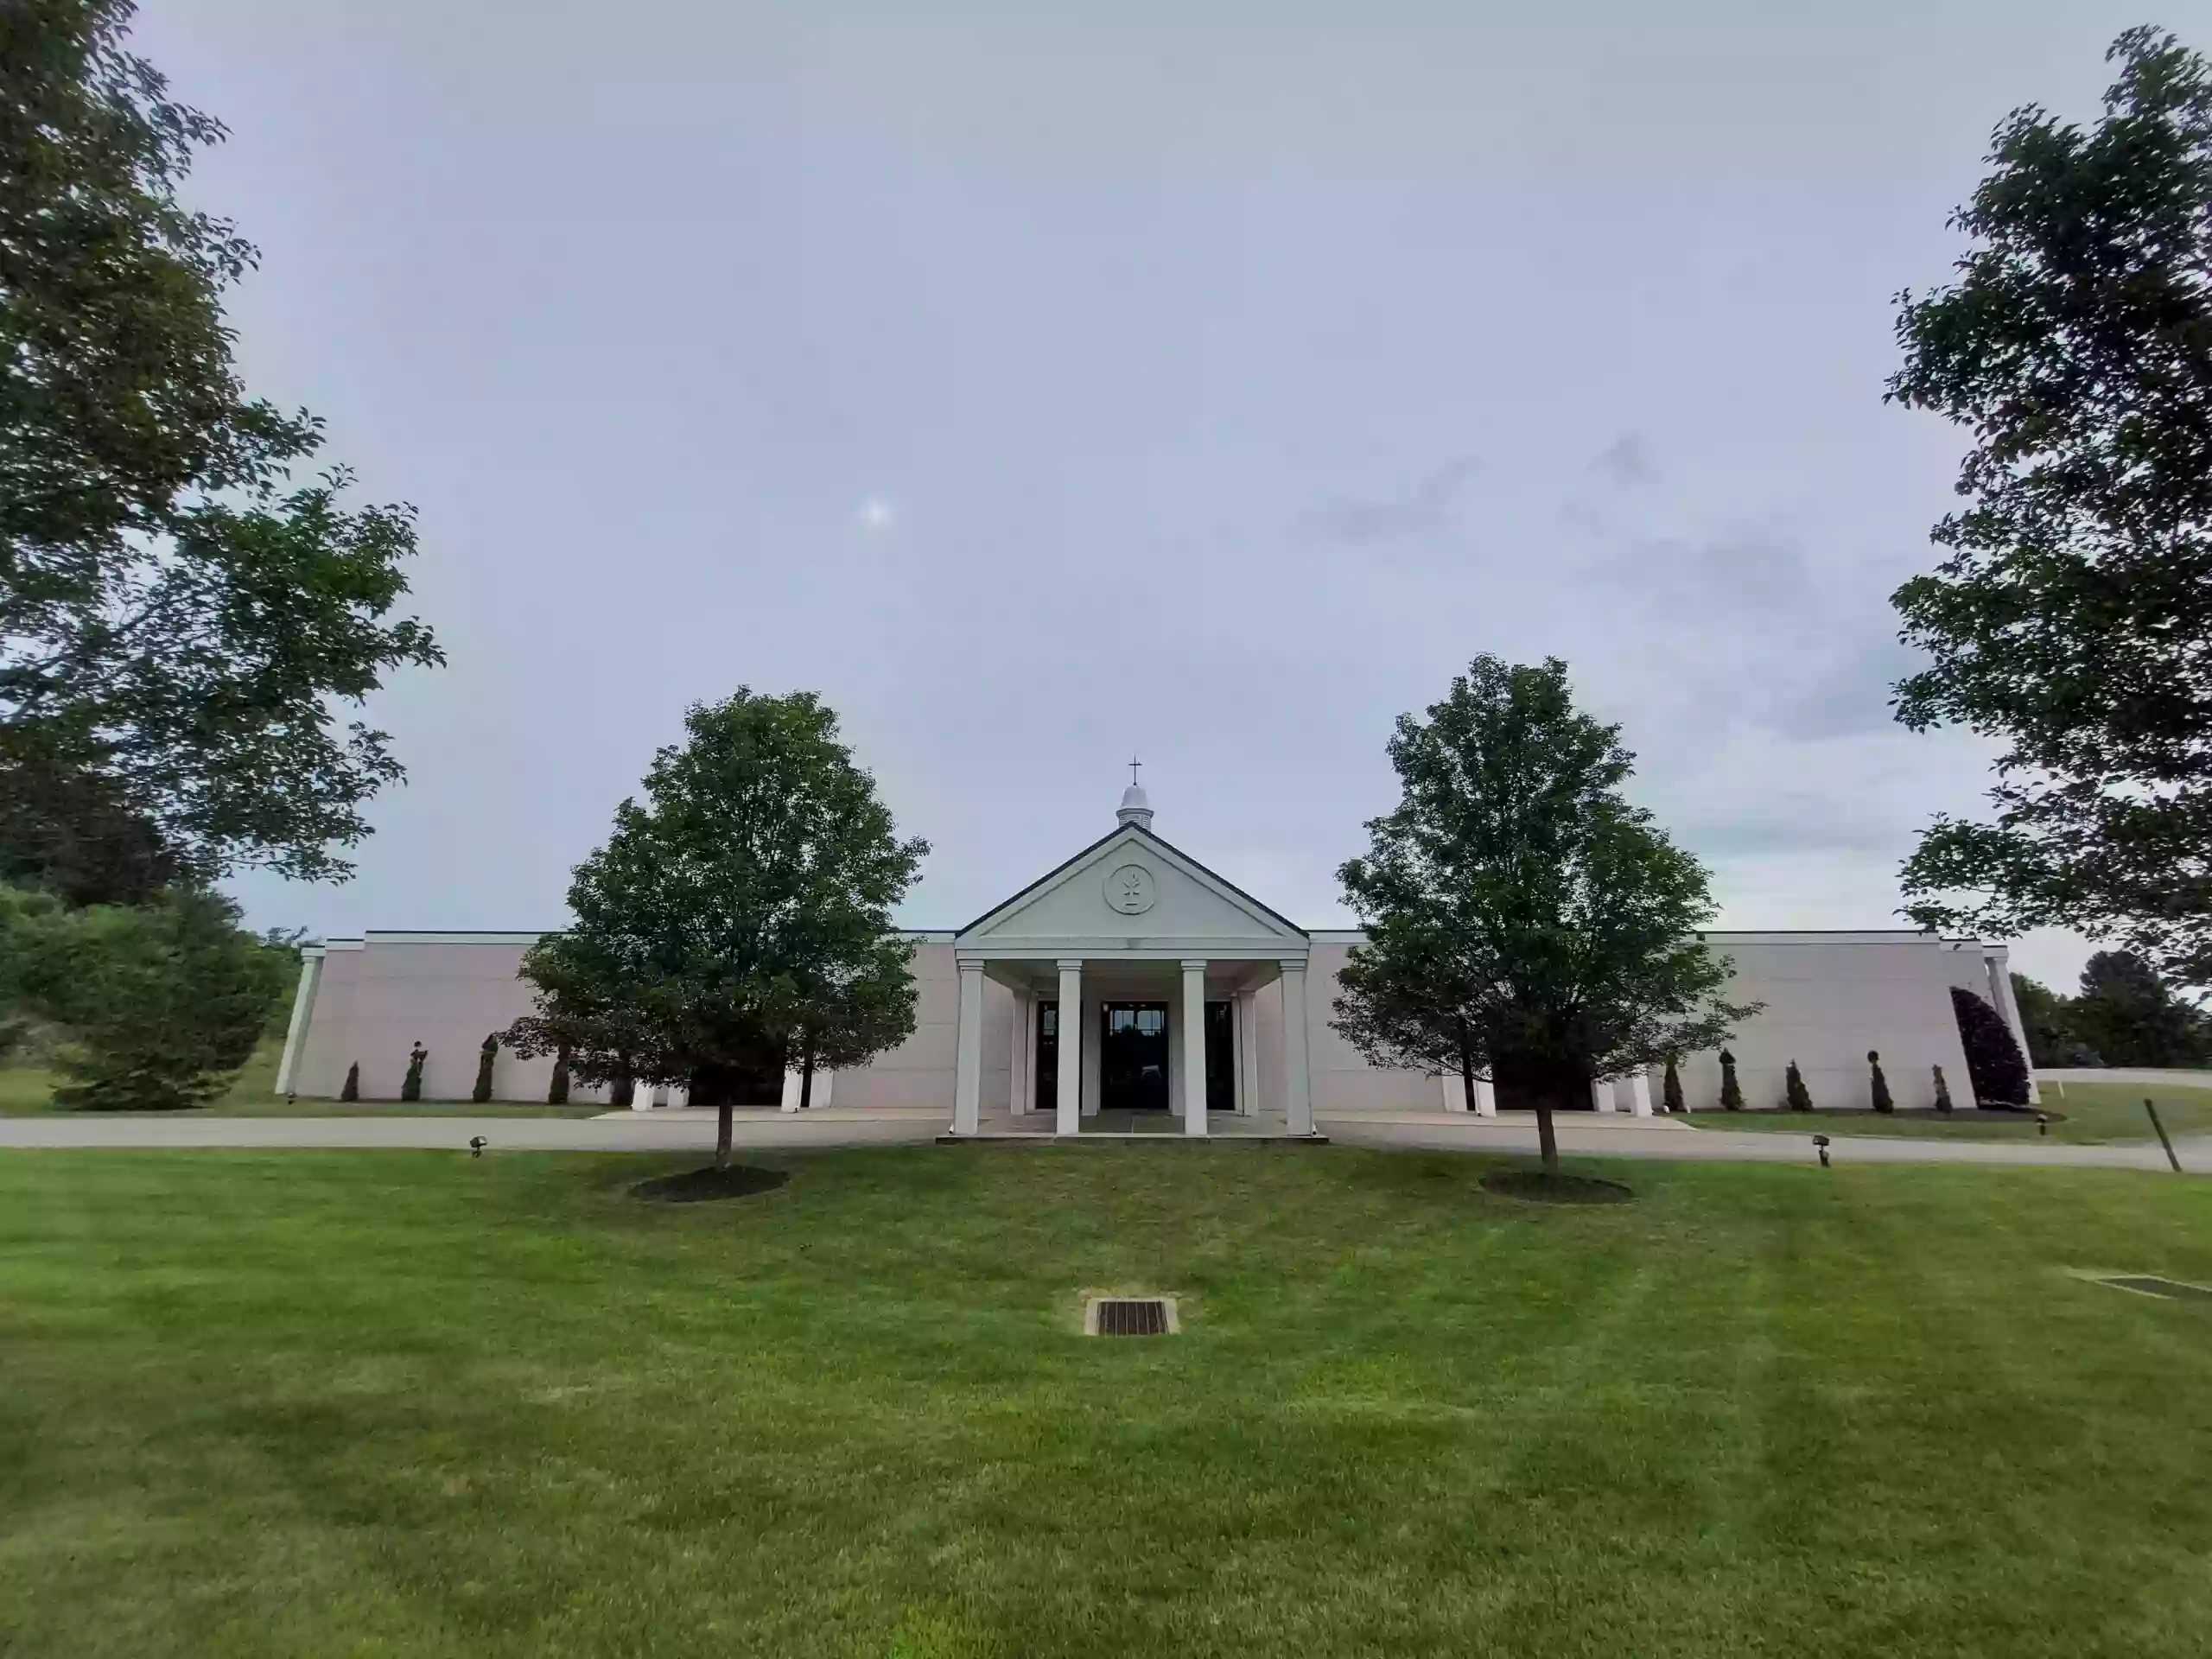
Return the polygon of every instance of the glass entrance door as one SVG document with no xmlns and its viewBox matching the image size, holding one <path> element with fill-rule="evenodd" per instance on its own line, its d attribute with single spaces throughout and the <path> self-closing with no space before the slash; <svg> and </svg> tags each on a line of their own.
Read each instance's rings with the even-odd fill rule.
<svg viewBox="0 0 2212 1659">
<path fill-rule="evenodd" d="M 1107 1003 L 1103 1010 L 1100 1071 L 1101 1108 L 1105 1110 L 1166 1111 L 1169 1104 L 1167 1009 L 1166 1003 Z"/>
<path fill-rule="evenodd" d="M 1227 1001 L 1209 1001 L 1205 1006 L 1205 1066 L 1207 1108 L 1210 1112 L 1234 1112 L 1236 1109 L 1233 1003 Z"/>
<path fill-rule="evenodd" d="M 1037 1025 L 1034 1070 L 1033 1109 L 1042 1114 L 1053 1114 L 1057 1111 L 1058 1059 L 1058 1003 L 1040 1001 L 1037 1006 Z"/>
</svg>

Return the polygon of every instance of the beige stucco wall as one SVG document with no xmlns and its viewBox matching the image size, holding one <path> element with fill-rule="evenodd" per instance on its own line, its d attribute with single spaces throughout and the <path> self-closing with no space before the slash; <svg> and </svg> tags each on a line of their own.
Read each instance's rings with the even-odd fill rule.
<svg viewBox="0 0 2212 1659">
<path fill-rule="evenodd" d="M 419 1039 L 428 1052 L 423 1080 L 425 1100 L 467 1100 L 473 1090 L 482 1039 L 531 1011 L 529 987 L 517 977 L 524 943 L 383 940 L 372 937 L 361 949 L 331 949 L 324 957 L 294 1086 L 302 1096 L 335 1097 L 350 1064 L 360 1065 L 360 1094 L 365 1100 L 397 1100 L 410 1048 Z M 550 1057 L 525 1060 L 503 1049 L 495 1060 L 493 1098 L 506 1101 L 544 1101 L 554 1063 Z M 576 1086 L 570 1096 L 577 1103 L 604 1099 L 604 1091 Z"/>
<path fill-rule="evenodd" d="M 833 1104 L 841 1107 L 925 1108 L 951 1112 L 957 1039 L 958 983 L 953 949 L 949 943 L 917 944 L 912 966 L 918 990 L 915 1029 L 906 1042 L 863 1067 L 839 1072 L 833 1088 Z M 1012 995 L 1003 986 L 986 981 L 983 1027 L 982 1110 L 1004 1112 L 1010 1098 Z"/>
<path fill-rule="evenodd" d="M 1932 1104 L 1932 1065 L 1942 1065 L 1961 1105 L 1971 1097 L 1948 991 L 1953 983 L 1990 995 L 1990 967 L 1982 948 L 1905 933 L 1712 935 L 1711 945 L 1732 961 L 1732 1000 L 1766 1004 L 1732 1039 L 1749 1106 L 1778 1103 L 1787 1061 L 1796 1058 L 1818 1107 L 1837 1109 L 1867 1105 L 1866 1050 L 1878 1049 L 1899 1105 Z M 397 1099 L 411 1043 L 426 1046 L 425 1098 L 467 1099 L 483 1037 L 530 1010 L 528 987 L 516 976 L 524 943 L 371 937 L 363 948 L 328 950 L 304 1031 L 295 1087 L 302 1096 L 335 1096 L 349 1064 L 359 1061 L 363 1099 Z M 868 1066 L 838 1074 L 833 1104 L 951 1110 L 957 1027 L 958 976 L 950 943 L 916 944 L 917 1025 L 909 1039 Z M 1438 1109 L 1446 1103 L 1439 1079 L 1421 1074 L 1369 1068 L 1330 1024 L 1346 943 L 1316 940 L 1306 980 L 1313 1096 L 1319 1113 Z M 1009 1101 L 1014 998 L 1001 984 L 984 979 L 982 1110 L 1004 1111 Z M 1278 981 L 1255 993 L 1256 1067 L 1262 1111 L 1283 1109 L 1281 985 Z M 543 1101 L 553 1062 L 501 1053 L 495 1066 L 494 1096 L 503 1101 Z M 1715 1055 L 1690 1055 L 1681 1069 L 1687 1098 L 1694 1109 L 1717 1106 L 1720 1076 Z M 573 1099 L 602 1100 L 606 1091 L 577 1088 Z"/>
<path fill-rule="evenodd" d="M 1878 1050 L 1893 1097 L 1901 1108 L 1934 1104 L 1933 1065 L 1942 1065 L 1957 1104 L 1969 1104 L 1972 1095 L 1949 994 L 1962 957 L 1931 936 L 1902 933 L 1711 935 L 1708 944 L 1733 964 L 1728 1001 L 1764 1003 L 1764 1011 L 1740 1025 L 1731 1045 L 1748 1108 L 1772 1107 L 1782 1101 L 1787 1064 L 1795 1058 L 1817 1109 L 1869 1107 L 1868 1050 Z M 1686 1097 L 1693 1110 L 1718 1107 L 1720 1077 L 1716 1052 L 1688 1057 L 1681 1071 Z"/>
<path fill-rule="evenodd" d="M 1440 1106 L 1440 1085 L 1433 1075 L 1417 1071 L 1379 1070 L 1370 1065 L 1332 1026 L 1334 1001 L 1338 994 L 1338 974 L 1351 948 L 1348 944 L 1317 942 L 1313 947 L 1306 983 L 1308 1017 L 1311 1091 L 1316 1113 L 1369 1110 L 1434 1110 Z M 1281 994 L 1278 989 L 1276 1013 L 1280 1020 Z"/>
</svg>

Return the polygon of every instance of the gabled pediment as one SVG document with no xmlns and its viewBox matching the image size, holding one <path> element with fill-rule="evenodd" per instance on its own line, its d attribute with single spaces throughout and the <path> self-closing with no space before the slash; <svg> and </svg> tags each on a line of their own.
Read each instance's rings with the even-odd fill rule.
<svg viewBox="0 0 2212 1659">
<path fill-rule="evenodd" d="M 954 940 L 960 948 L 991 945 L 997 953 L 1035 955 L 1192 952 L 1198 955 L 1305 956 L 1309 942 L 1304 931 L 1149 831 L 1134 823 L 1122 826 L 963 929 Z"/>
</svg>

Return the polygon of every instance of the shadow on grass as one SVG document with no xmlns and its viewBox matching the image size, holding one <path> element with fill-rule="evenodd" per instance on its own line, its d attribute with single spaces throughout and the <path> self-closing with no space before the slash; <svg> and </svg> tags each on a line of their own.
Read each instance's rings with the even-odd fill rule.
<svg viewBox="0 0 2212 1659">
<path fill-rule="evenodd" d="M 651 1179 L 631 1186 L 631 1195 L 643 1201 L 680 1204 L 711 1201 L 753 1196 L 780 1187 L 789 1180 L 788 1172 L 736 1165 L 725 1168 L 705 1167 Z"/>
<path fill-rule="evenodd" d="M 1481 1179 L 1484 1190 L 1497 1195 L 1530 1202 L 1575 1205 L 1621 1204 L 1631 1201 L 1635 1193 L 1625 1185 L 1598 1178 L 1566 1173 L 1550 1174 L 1540 1170 L 1510 1168 L 1491 1171 Z"/>
</svg>

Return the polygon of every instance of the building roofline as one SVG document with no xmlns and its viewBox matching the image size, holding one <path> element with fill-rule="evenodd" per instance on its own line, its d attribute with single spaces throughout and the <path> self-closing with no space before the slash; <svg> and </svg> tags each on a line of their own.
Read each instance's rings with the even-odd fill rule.
<svg viewBox="0 0 2212 1659">
<path fill-rule="evenodd" d="M 1134 822 L 1116 824 L 1113 829 L 956 931 L 956 937 L 964 936 L 1044 887 L 1111 841 L 1128 833 L 1150 842 L 1256 910 L 1303 938 L 1312 937 L 1306 930 L 1144 825 Z"/>
</svg>

